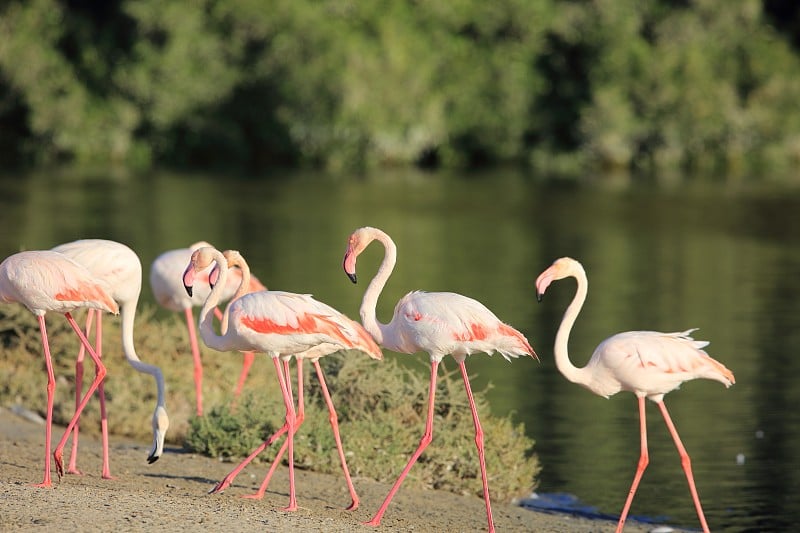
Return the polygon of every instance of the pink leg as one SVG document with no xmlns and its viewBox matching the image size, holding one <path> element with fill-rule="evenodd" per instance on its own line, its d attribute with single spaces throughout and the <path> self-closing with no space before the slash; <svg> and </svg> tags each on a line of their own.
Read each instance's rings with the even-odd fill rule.
<svg viewBox="0 0 800 533">
<path fill-rule="evenodd" d="M 280 371 L 280 367 L 277 359 L 274 359 L 280 382 L 282 392 L 286 409 L 286 419 L 288 447 L 289 483 L 289 505 L 282 510 L 295 512 L 298 508 L 296 500 L 296 495 L 294 473 L 294 435 L 296 431 L 296 414 L 290 390 L 290 382 L 286 380 Z"/>
<path fill-rule="evenodd" d="M 247 457 L 209 491 L 209 493 L 218 493 L 223 491 L 230 486 L 233 481 L 244 468 L 264 450 L 273 443 L 281 436 L 289 430 L 288 424 L 284 424 L 277 432 L 272 435 L 259 446 Z M 280 364 L 277 358 L 272 358 L 275 365 L 280 383 L 284 383 Z M 281 386 L 283 392 L 286 386 Z"/>
<path fill-rule="evenodd" d="M 681 459 L 681 463 L 688 482 L 690 491 L 703 531 L 709 533 L 709 528 L 703 512 L 698 494 L 693 477 L 690 458 L 682 443 L 677 431 L 666 408 L 665 404 L 662 402 L 657 402 L 667 426 L 672 436 Z"/>
<path fill-rule="evenodd" d="M 104 390 L 104 381 L 100 381 L 97 390 L 99 396 L 100 406 L 102 444 L 102 479 L 114 479 L 110 472 L 108 427 L 106 401 Z M 97 357 L 102 359 L 102 315 L 100 311 L 96 311 L 97 316 L 96 327 L 96 339 L 95 344 Z"/>
<path fill-rule="evenodd" d="M 81 343 L 76 362 L 75 397 L 75 406 L 77 411 L 82 395 L 82 387 L 84 367 L 85 348 Z M 72 437 L 72 443 L 69 464 L 67 470 L 68 474 L 82 475 L 82 473 L 77 467 L 77 455 L 79 440 L 79 423 L 76 423 Z M 87 313 L 85 331 L 87 339 L 90 334 L 95 310 L 90 308 Z"/>
<path fill-rule="evenodd" d="M 458 361 L 460 367 L 467 394 L 468 399 L 472 413 L 475 430 L 475 440 L 478 452 L 480 466 L 483 486 L 483 490 L 488 522 L 488 528 L 489 532 L 495 532 L 491 507 L 485 459 L 484 442 L 484 434 L 481 426 L 464 361 Z"/>
<path fill-rule="evenodd" d="M 412 467 L 422 453 L 432 440 L 433 410 L 439 361 L 432 361 L 431 366 L 431 376 L 429 388 L 429 403 L 425 431 L 421 439 L 418 447 L 410 459 L 391 489 L 382 505 L 371 520 L 366 525 L 376 526 L 380 525 L 381 518 L 387 509 L 392 499 Z"/>
<path fill-rule="evenodd" d="M 324 374 L 318 361 L 314 361 L 313 364 L 315 368 L 329 412 L 329 419 L 333 432 L 340 460 L 351 497 L 351 503 L 347 510 L 356 510 L 359 505 L 359 499 L 352 482 L 348 467 L 346 461 L 341 440 L 338 422 L 338 417 L 324 378 Z"/>
<path fill-rule="evenodd" d="M 62 458 L 64 446 L 87 403 L 106 375 L 106 369 L 102 362 L 93 349 L 80 328 L 70 313 L 65 313 L 66 318 L 94 361 L 97 369 L 95 377 L 67 427 L 53 454 L 55 460 L 58 476 L 63 475 L 63 465 Z"/>
<path fill-rule="evenodd" d="M 649 458 L 647 442 L 646 416 L 645 409 L 645 397 L 639 397 L 638 400 L 640 424 L 640 434 L 641 438 L 640 445 L 640 457 L 635 475 L 627 498 L 616 529 L 616 533 L 621 533 L 624 527 L 627 516 L 635 494 L 644 472 L 649 463 Z"/>
<path fill-rule="evenodd" d="M 281 461 L 288 447 L 288 438 L 284 442 L 276 455 L 265 478 L 256 493 L 243 496 L 244 498 L 253 499 L 262 499 L 274 473 Z M 298 407 L 296 429 L 297 431 L 304 420 L 304 399 L 302 358 L 297 361 L 298 371 Z M 284 362 L 285 378 L 288 385 L 290 378 L 288 363 Z"/>
<path fill-rule="evenodd" d="M 196 396 L 196 412 L 197 416 L 203 416 L 203 411 L 202 385 L 203 373 L 202 362 L 200 356 L 200 352 L 194 322 L 193 313 L 191 308 L 185 308 L 185 314 L 194 364 L 194 377 Z"/>
<path fill-rule="evenodd" d="M 43 349 L 45 357 L 48 377 L 47 388 L 47 407 L 45 437 L 45 454 L 44 477 L 42 482 L 33 486 L 39 487 L 52 487 L 50 457 L 53 406 L 55 386 L 55 380 L 48 340 L 45 323 L 44 315 L 37 315 L 37 319 L 39 324 Z"/>
</svg>

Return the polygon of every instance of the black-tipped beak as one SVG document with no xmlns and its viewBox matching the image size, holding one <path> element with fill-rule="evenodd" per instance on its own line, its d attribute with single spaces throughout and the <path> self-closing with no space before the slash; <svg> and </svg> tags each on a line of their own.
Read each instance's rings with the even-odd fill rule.
<svg viewBox="0 0 800 533">
<path fill-rule="evenodd" d="M 190 297 L 193 295 L 193 287 L 184 284 L 185 289 L 187 293 Z"/>
<path fill-rule="evenodd" d="M 150 454 L 147 459 L 148 464 L 152 464 L 158 460 L 160 456 L 160 455 Z"/>
<path fill-rule="evenodd" d="M 347 273 L 348 278 L 350 279 L 352 283 L 356 284 L 357 282 L 357 277 L 355 273 Z"/>
<path fill-rule="evenodd" d="M 537 291 L 537 293 L 536 298 L 538 303 L 542 303 L 541 302 L 543 298 L 544 294 Z"/>
</svg>

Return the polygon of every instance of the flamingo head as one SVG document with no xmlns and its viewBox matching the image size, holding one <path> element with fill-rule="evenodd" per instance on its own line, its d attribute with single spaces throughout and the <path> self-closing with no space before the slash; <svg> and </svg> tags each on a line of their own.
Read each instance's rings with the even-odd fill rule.
<svg viewBox="0 0 800 533">
<path fill-rule="evenodd" d="M 165 408 L 159 405 L 154 413 L 152 422 L 153 428 L 153 447 L 147 459 L 148 463 L 151 464 L 158 460 L 163 452 L 164 442 L 166 433 L 169 426 L 169 419 Z"/>
<path fill-rule="evenodd" d="M 537 301 L 541 302 L 543 296 L 547 288 L 552 282 L 572 276 L 574 277 L 578 272 L 584 270 L 579 262 L 569 257 L 562 257 L 553 262 L 553 264 L 539 275 L 536 281 L 537 297 Z"/>
<path fill-rule="evenodd" d="M 202 247 L 196 250 L 192 253 L 190 261 L 185 270 L 183 276 L 183 283 L 188 295 L 192 297 L 192 289 L 194 282 L 195 274 L 206 269 L 214 260 L 214 256 L 215 248 L 208 246 L 210 247 Z"/>
<path fill-rule="evenodd" d="M 372 233 L 372 228 L 364 227 L 356 230 L 350 235 L 343 261 L 343 267 L 346 274 L 353 283 L 357 283 L 356 268 L 356 263 L 357 257 L 368 245 L 375 237 Z"/>
</svg>

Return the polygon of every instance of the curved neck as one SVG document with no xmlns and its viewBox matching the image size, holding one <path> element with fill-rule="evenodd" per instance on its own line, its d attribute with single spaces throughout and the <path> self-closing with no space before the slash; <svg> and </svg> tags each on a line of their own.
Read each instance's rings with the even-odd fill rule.
<svg viewBox="0 0 800 533">
<path fill-rule="evenodd" d="M 224 329 L 222 335 L 217 335 L 213 327 L 213 320 L 214 310 L 220 301 L 222 292 L 225 288 L 227 280 L 228 270 L 227 260 L 222 253 L 213 248 L 213 261 L 215 261 L 219 270 L 219 276 L 217 281 L 207 298 L 201 310 L 199 318 L 199 325 L 200 335 L 205 344 L 210 348 L 220 351 L 232 351 L 227 346 L 227 318 L 225 321 Z"/>
<path fill-rule="evenodd" d="M 232 303 L 240 297 L 250 292 L 251 280 L 251 274 L 249 266 L 242 256 L 237 254 L 234 262 L 228 262 L 228 267 L 237 266 L 241 272 L 241 281 L 235 293 L 228 302 L 226 306 L 223 314 L 220 320 L 221 324 L 220 329 L 223 335 L 227 332 L 229 316 L 229 310 Z"/>
<path fill-rule="evenodd" d="M 134 323 L 137 304 L 136 300 L 123 302 L 121 306 L 121 327 L 123 352 L 126 359 L 131 366 L 138 371 L 152 375 L 156 382 L 157 388 L 157 403 L 156 410 L 159 407 L 165 407 L 165 386 L 162 372 L 159 367 L 142 362 L 139 358 L 135 350 L 133 336 Z"/>
<path fill-rule="evenodd" d="M 374 239 L 382 243 L 385 250 L 383 259 L 377 272 L 369 284 L 364 294 L 360 310 L 360 314 L 363 326 L 372 336 L 379 345 L 385 340 L 383 331 L 386 326 L 377 320 L 376 311 L 377 301 L 391 274 L 396 263 L 397 250 L 396 246 L 390 237 L 380 230 L 373 230 Z"/>
<path fill-rule="evenodd" d="M 565 312 L 556 335 L 554 350 L 556 365 L 559 371 L 571 382 L 581 384 L 586 383 L 587 379 L 585 368 L 579 368 L 573 365 L 569 358 L 568 349 L 568 340 L 571 330 L 584 303 L 588 292 L 588 281 L 585 273 L 582 268 L 572 275 L 577 279 L 577 287 L 575 296 Z"/>
</svg>

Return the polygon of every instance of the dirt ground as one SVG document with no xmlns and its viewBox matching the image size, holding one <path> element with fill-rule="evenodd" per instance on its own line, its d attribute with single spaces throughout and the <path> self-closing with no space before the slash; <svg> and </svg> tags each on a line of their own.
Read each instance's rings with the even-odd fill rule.
<svg viewBox="0 0 800 533">
<path fill-rule="evenodd" d="M 98 439 L 82 435 L 78 465 L 85 475 L 68 475 L 59 481 L 53 467 L 53 489 L 44 489 L 31 486 L 43 480 L 44 426 L 21 417 L 4 408 L 0 408 L 0 531 L 145 531 L 149 532 L 191 530 L 218 531 L 305 531 L 348 532 L 414 531 L 460 532 L 487 530 L 485 508 L 481 499 L 442 492 L 401 487 L 377 529 L 361 524 L 370 519 L 388 493 L 389 485 L 362 478 L 353 479 L 362 504 L 354 511 L 343 510 L 350 503 L 343 477 L 296 470 L 297 497 L 300 508 L 296 513 L 282 511 L 288 500 L 287 468 L 278 469 L 263 499 L 255 500 L 239 497 L 255 491 L 267 469 L 264 464 L 248 466 L 224 493 L 213 495 L 207 493 L 235 465 L 189 453 L 177 448 L 168 448 L 160 459 L 150 466 L 146 461 L 150 443 L 111 437 L 111 470 L 114 480 L 100 478 L 101 447 Z M 576 532 L 613 531 L 615 524 L 558 514 L 537 512 L 493 501 L 493 513 L 497 531 Z M 645 527 L 631 523 L 626 531 L 648 531 Z M 53 440 L 57 442 L 64 428 L 54 427 Z M 68 460 L 69 442 L 63 457 Z"/>
</svg>

